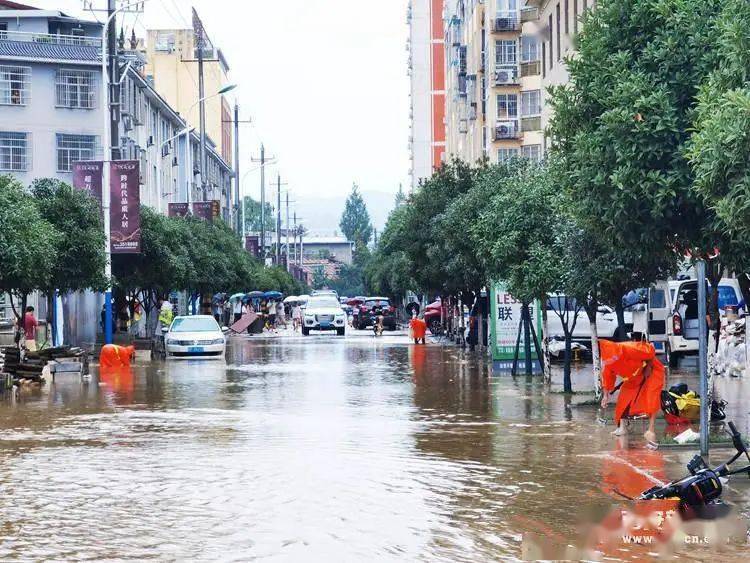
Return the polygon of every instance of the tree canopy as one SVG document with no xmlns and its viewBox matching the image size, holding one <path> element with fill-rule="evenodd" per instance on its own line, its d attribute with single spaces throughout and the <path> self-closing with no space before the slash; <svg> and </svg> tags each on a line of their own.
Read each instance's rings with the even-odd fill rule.
<svg viewBox="0 0 750 563">
<path fill-rule="evenodd" d="M 367 246 L 370 242 L 372 238 L 373 232 L 370 216 L 363 198 L 360 193 L 358 186 L 354 184 L 350 193 L 346 201 L 339 225 L 344 236 L 350 241 L 354 242 L 356 246 Z"/>
</svg>

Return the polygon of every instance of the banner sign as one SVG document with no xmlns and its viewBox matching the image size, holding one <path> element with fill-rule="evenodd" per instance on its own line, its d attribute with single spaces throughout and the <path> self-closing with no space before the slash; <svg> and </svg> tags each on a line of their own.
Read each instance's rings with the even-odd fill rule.
<svg viewBox="0 0 750 563">
<path fill-rule="evenodd" d="M 519 341 L 518 370 L 522 372 L 525 359 L 525 338 L 522 330 L 519 338 L 519 332 L 521 325 L 522 303 L 513 297 L 507 290 L 505 284 L 495 284 L 491 290 L 491 317 L 490 327 L 493 358 L 496 368 L 505 371 L 511 369 L 516 347 L 516 342 Z M 529 312 L 540 347 L 542 335 L 539 329 L 541 322 L 541 311 L 538 300 L 529 305 Z M 540 371 L 533 342 L 530 347 L 535 371 Z"/>
<path fill-rule="evenodd" d="M 212 221 L 218 218 L 220 214 L 220 202 L 216 199 L 211 201 L 199 202 L 194 202 L 192 212 L 195 217 L 209 221 Z"/>
<path fill-rule="evenodd" d="M 72 163 L 73 181 L 73 187 L 87 192 L 98 201 L 100 209 L 102 205 L 102 173 L 103 163 L 100 161 L 81 161 Z"/>
<path fill-rule="evenodd" d="M 141 253 L 140 210 L 140 184 L 139 161 L 133 160 L 131 161 L 115 161 L 111 163 L 110 176 L 110 183 L 111 205 L 110 209 L 111 231 L 111 253 L 116 254 Z"/>
<path fill-rule="evenodd" d="M 246 236 L 245 243 L 245 247 L 248 252 L 253 256 L 257 258 L 260 256 L 260 237 L 256 235 L 257 236 Z"/>
<path fill-rule="evenodd" d="M 189 213 L 189 203 L 168 203 L 168 217 L 186 217 Z"/>
</svg>

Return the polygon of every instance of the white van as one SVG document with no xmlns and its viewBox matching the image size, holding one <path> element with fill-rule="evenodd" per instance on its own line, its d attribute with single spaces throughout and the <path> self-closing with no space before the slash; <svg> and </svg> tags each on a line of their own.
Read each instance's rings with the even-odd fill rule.
<svg viewBox="0 0 750 563">
<path fill-rule="evenodd" d="M 649 339 L 655 346 L 657 353 L 664 354 L 670 367 L 676 367 L 680 356 L 697 353 L 699 343 L 698 294 L 698 284 L 696 278 L 672 281 L 661 281 L 650 287 L 646 327 Z M 719 311 L 723 316 L 725 307 L 738 305 L 743 299 L 738 279 L 724 278 L 719 281 L 718 292 Z"/>
<path fill-rule="evenodd" d="M 564 294 L 555 293 L 548 296 L 547 307 L 547 320 L 550 339 L 564 338 L 562 322 L 557 312 L 567 307 L 567 314 L 571 315 L 569 323 L 573 321 L 572 317 L 576 309 L 576 302 L 574 298 L 567 298 Z M 618 326 L 616 312 L 610 306 L 600 305 L 598 311 L 596 320 L 598 337 L 611 339 L 615 337 Z M 588 316 L 582 307 L 577 313 L 577 318 L 573 333 L 572 340 L 590 347 L 591 341 L 591 331 Z M 626 308 L 625 317 L 626 333 L 632 329 L 632 308 Z"/>
</svg>

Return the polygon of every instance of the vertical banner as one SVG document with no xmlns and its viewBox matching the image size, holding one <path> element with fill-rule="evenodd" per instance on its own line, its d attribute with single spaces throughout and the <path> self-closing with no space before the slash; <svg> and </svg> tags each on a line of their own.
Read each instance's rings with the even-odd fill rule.
<svg viewBox="0 0 750 563">
<path fill-rule="evenodd" d="M 194 202 L 192 211 L 195 217 L 208 221 L 213 221 L 220 217 L 220 202 L 217 200 L 210 200 L 212 201 L 198 202 Z"/>
<path fill-rule="evenodd" d="M 141 249 L 140 230 L 140 184 L 139 163 L 136 159 L 132 161 L 117 161 L 111 162 L 110 190 L 111 198 L 110 208 L 111 230 L 111 253 L 116 254 L 140 253 Z"/>
<path fill-rule="evenodd" d="M 503 371 L 511 371 L 517 340 L 519 341 L 518 369 L 522 372 L 525 359 L 525 339 L 522 329 L 518 340 L 522 310 L 522 303 L 513 297 L 507 290 L 505 284 L 497 283 L 491 289 L 491 320 L 490 324 L 492 353 L 496 369 Z M 538 339 L 543 338 L 540 330 L 541 322 L 541 311 L 538 300 L 530 305 L 530 316 Z M 540 369 L 536 358 L 534 345 L 532 341 L 531 347 L 535 373 Z"/>
<path fill-rule="evenodd" d="M 184 217 L 188 216 L 189 212 L 189 203 L 168 203 L 168 217 Z"/>
<path fill-rule="evenodd" d="M 98 201 L 100 208 L 102 204 L 102 171 L 103 165 L 101 161 L 81 161 L 72 163 L 73 181 L 73 187 L 87 192 Z"/>
<path fill-rule="evenodd" d="M 260 243 L 259 236 L 255 235 L 246 236 L 245 243 L 245 248 L 253 257 L 258 258 L 260 255 Z"/>
</svg>

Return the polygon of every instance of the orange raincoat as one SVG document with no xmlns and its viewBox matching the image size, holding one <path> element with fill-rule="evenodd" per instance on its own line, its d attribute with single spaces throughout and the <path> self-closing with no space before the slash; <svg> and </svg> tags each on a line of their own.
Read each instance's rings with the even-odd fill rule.
<svg viewBox="0 0 750 563">
<path fill-rule="evenodd" d="M 614 392 L 617 375 L 623 380 L 615 410 L 615 424 L 619 425 L 621 418 L 639 415 L 653 415 L 661 409 L 660 394 L 664 386 L 665 374 L 664 366 L 656 357 L 655 349 L 651 343 L 643 342 L 621 342 L 617 343 L 600 339 L 601 358 L 603 367 L 601 376 L 603 388 L 610 393 Z M 652 365 L 650 372 L 646 367 Z"/>
<path fill-rule="evenodd" d="M 424 319 L 414 318 L 410 322 L 410 327 L 412 334 L 412 338 L 416 340 L 421 340 L 425 338 L 427 328 Z"/>
<path fill-rule="evenodd" d="M 135 355 L 135 348 L 131 346 L 126 347 L 110 344 L 103 346 L 100 355 L 100 368 L 129 367 L 133 356 Z"/>
</svg>

